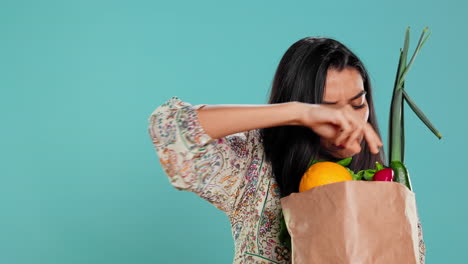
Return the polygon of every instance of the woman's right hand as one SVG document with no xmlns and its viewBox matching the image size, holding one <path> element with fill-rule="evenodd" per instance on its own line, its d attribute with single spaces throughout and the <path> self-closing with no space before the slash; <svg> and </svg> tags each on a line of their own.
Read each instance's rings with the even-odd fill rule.
<svg viewBox="0 0 468 264">
<path fill-rule="evenodd" d="M 349 105 L 341 106 L 321 104 L 312 104 L 302 103 L 302 108 L 300 122 L 302 126 L 308 127 L 311 129 L 321 137 L 330 140 L 336 145 L 343 145 L 345 148 L 357 153 L 361 151 L 360 143 L 358 145 L 358 140 L 364 137 L 368 144 L 370 151 L 376 155 L 379 151 L 379 147 L 384 146 L 378 135 L 370 123 L 358 117 L 353 107 Z"/>
</svg>

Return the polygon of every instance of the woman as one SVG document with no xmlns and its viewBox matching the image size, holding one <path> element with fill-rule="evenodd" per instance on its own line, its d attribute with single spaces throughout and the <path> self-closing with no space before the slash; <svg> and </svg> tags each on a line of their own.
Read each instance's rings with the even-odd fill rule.
<svg viewBox="0 0 468 264">
<path fill-rule="evenodd" d="M 363 64 L 356 55 L 341 43 L 333 39 L 317 37 L 306 37 L 296 42 L 286 51 L 276 71 L 268 105 L 192 105 L 174 96 L 158 107 L 149 117 L 149 132 L 163 168 L 173 186 L 178 189 L 193 192 L 226 213 L 230 220 L 235 246 L 234 263 L 291 263 L 290 251 L 279 239 L 281 211 L 280 198 L 298 191 L 299 182 L 311 158 L 335 161 L 348 157 L 353 157 L 350 168 L 355 171 L 373 167 L 376 161 L 385 164 L 380 136 L 373 104 L 370 79 Z M 421 260 L 424 264 L 424 246 L 421 229 L 419 224 Z"/>
</svg>

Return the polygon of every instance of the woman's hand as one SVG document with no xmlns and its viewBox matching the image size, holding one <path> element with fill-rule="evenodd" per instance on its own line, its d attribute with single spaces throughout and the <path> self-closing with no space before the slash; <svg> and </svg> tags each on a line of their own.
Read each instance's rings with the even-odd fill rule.
<svg viewBox="0 0 468 264">
<path fill-rule="evenodd" d="M 362 150 L 359 143 L 363 136 L 368 143 L 369 148 L 372 153 L 377 154 L 379 151 L 379 147 L 384 146 L 378 135 L 370 123 L 359 118 L 356 113 L 354 108 L 350 105 L 340 106 L 321 104 L 313 104 L 301 103 L 302 108 L 300 122 L 302 126 L 308 127 L 311 129 L 321 137 L 333 141 L 336 146 L 342 145 L 347 149 L 355 153 L 359 153 Z"/>
</svg>

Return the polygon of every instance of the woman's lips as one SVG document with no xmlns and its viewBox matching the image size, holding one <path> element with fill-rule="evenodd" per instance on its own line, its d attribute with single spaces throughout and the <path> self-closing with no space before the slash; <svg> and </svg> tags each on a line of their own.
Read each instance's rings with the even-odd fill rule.
<svg viewBox="0 0 468 264">
<path fill-rule="evenodd" d="M 341 145 L 337 145 L 333 143 L 332 146 L 336 149 L 344 149 L 345 147 L 346 146 L 339 144 Z"/>
</svg>

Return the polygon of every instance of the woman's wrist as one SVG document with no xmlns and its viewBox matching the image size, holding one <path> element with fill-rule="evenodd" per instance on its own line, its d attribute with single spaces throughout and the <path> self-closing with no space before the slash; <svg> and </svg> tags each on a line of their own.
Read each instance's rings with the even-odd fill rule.
<svg viewBox="0 0 468 264">
<path fill-rule="evenodd" d="M 306 108 L 305 105 L 307 104 L 300 102 L 296 101 L 292 101 L 292 102 L 287 103 L 288 111 L 290 116 L 292 117 L 288 125 L 302 125 L 304 124 L 305 112 Z"/>
</svg>

